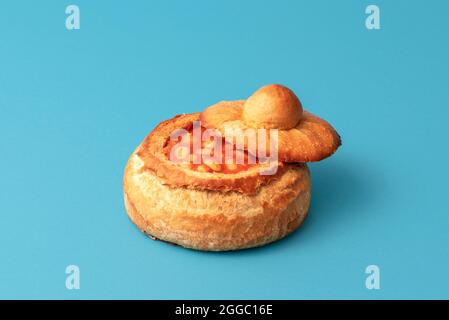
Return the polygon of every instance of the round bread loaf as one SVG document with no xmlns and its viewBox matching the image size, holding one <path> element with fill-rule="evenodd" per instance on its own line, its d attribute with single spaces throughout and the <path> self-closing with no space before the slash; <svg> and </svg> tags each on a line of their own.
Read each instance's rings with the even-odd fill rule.
<svg viewBox="0 0 449 320">
<path fill-rule="evenodd" d="M 305 164 L 289 164 L 277 178 L 260 187 L 256 193 L 248 194 L 237 191 L 230 191 L 195 189 L 167 185 L 153 171 L 145 169 L 144 161 L 139 157 L 139 147 L 130 158 L 125 170 L 124 181 L 124 191 L 125 205 L 129 216 L 139 229 L 152 237 L 186 247 L 200 250 L 217 251 L 233 250 L 260 246 L 279 239 L 294 231 L 306 218 L 310 201 L 310 181 L 309 170 Z"/>
</svg>

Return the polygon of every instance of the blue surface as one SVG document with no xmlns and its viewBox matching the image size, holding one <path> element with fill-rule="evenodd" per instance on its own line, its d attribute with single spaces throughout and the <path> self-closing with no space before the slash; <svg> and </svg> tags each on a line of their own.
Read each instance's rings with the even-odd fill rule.
<svg viewBox="0 0 449 320">
<path fill-rule="evenodd" d="M 381 10 L 381 30 L 369 31 L 365 27 L 367 1 L 120 1 L 74 1 L 81 9 L 81 30 L 69 31 L 65 28 L 65 8 L 71 1 L 14 1 L 0 3 L 0 171 L 0 298 L 357 298 L 449 298 L 448 168 L 449 64 L 447 1 L 375 1 Z M 122 174 L 128 155 L 158 122 L 179 113 L 197 111 L 220 100 L 245 98 L 261 85 L 274 82 L 286 84 L 296 92 L 307 109 L 333 123 L 343 138 L 343 147 L 330 159 L 312 165 L 313 191 L 310 216 L 302 228 L 284 240 L 262 248 L 230 253 L 201 253 L 146 239 L 127 218 L 122 200 Z M 75 264 L 81 268 L 81 290 L 65 289 L 65 266 Z M 365 268 L 374 263 L 381 269 L 381 290 L 365 289 Z"/>
</svg>

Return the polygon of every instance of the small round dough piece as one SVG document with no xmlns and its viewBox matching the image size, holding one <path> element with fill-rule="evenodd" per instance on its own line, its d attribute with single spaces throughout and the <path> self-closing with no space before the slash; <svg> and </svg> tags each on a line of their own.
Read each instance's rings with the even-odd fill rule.
<svg viewBox="0 0 449 320">
<path fill-rule="evenodd" d="M 250 127 L 256 128 L 277 129 L 290 129 L 296 126 L 302 117 L 303 109 L 301 104 L 298 98 L 293 91 L 286 87 L 278 84 L 271 84 L 262 87 L 246 100 L 243 110 L 243 121 Z"/>
</svg>

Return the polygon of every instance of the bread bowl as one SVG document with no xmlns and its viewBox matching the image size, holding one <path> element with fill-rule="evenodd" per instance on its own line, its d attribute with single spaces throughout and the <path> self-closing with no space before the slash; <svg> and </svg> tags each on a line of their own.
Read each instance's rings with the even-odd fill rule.
<svg viewBox="0 0 449 320">
<path fill-rule="evenodd" d="M 300 102 L 291 90 L 281 85 L 272 85 L 263 88 L 250 97 L 245 107 L 245 100 L 222 102 L 206 109 L 201 113 L 183 114 L 162 122 L 150 133 L 131 155 L 125 169 L 124 180 L 124 200 L 127 213 L 140 230 L 151 237 L 197 250 L 216 251 L 236 250 L 264 245 L 282 238 L 297 229 L 307 216 L 311 197 L 311 187 L 310 174 L 306 162 L 320 160 L 332 154 L 340 144 L 340 138 L 336 132 L 327 122 L 303 111 Z M 268 152 L 266 158 L 260 150 L 267 151 L 267 143 L 257 143 L 257 148 L 250 148 L 250 143 L 237 144 L 234 136 L 229 139 L 228 129 L 249 129 L 276 130 L 276 148 Z M 206 130 L 215 130 L 213 139 L 204 139 Z M 257 104 L 271 115 L 258 112 Z M 199 135 L 196 130 L 199 125 L 201 130 Z"/>
</svg>

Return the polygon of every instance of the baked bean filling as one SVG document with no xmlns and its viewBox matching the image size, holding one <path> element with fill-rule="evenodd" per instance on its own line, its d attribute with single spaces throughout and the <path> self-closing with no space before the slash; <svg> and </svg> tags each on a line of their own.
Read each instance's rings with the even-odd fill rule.
<svg viewBox="0 0 449 320">
<path fill-rule="evenodd" d="M 183 134 L 179 136 L 177 140 L 168 139 L 164 148 L 164 152 L 168 159 L 183 167 L 200 172 L 216 172 L 228 174 L 232 174 L 247 170 L 253 166 L 257 166 L 259 162 L 257 158 L 246 151 L 236 149 L 235 145 L 229 143 L 220 137 L 213 136 L 205 141 L 193 134 L 193 127 Z M 205 129 L 201 127 L 201 133 L 204 133 Z"/>
</svg>

